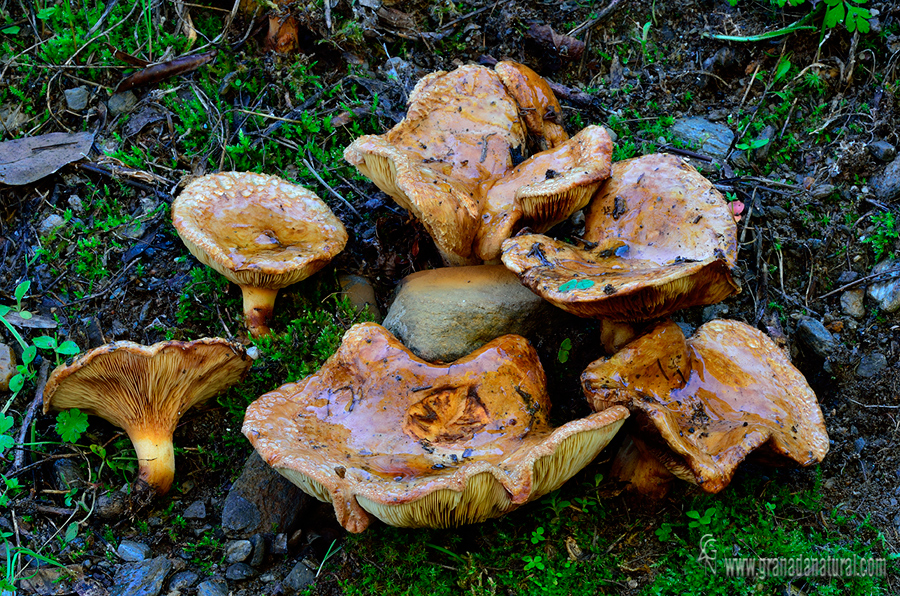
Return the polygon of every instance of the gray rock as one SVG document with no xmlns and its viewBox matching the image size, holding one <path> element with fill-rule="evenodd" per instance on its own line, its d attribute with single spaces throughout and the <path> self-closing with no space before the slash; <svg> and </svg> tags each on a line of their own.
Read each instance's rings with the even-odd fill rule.
<svg viewBox="0 0 900 596">
<path fill-rule="evenodd" d="M 272 469 L 254 452 L 248 459 L 240 476 L 229 492 L 224 504 L 222 518 L 222 527 L 230 537 L 239 538 L 248 537 L 260 532 L 280 531 L 289 532 L 297 522 L 305 506 L 310 502 L 310 498 L 300 489 Z"/>
<path fill-rule="evenodd" d="M 883 173 L 871 179 L 871 186 L 879 200 L 886 202 L 890 202 L 900 196 L 900 158 L 896 158 L 890 163 L 886 167 Z"/>
<path fill-rule="evenodd" d="M 273 538 L 272 554 L 279 555 L 286 554 L 288 551 L 288 541 L 286 533 L 279 533 Z"/>
<path fill-rule="evenodd" d="M 182 592 L 194 586 L 194 584 L 199 580 L 199 575 L 192 571 L 187 570 L 176 573 L 169 582 L 169 590 L 172 591 L 177 590 Z"/>
<path fill-rule="evenodd" d="M 882 353 L 877 353 L 866 354 L 862 357 L 856 370 L 857 375 L 864 378 L 870 378 L 875 377 L 881 373 L 887 366 L 887 359 Z"/>
<path fill-rule="evenodd" d="M 256 574 L 256 570 L 247 564 L 242 562 L 236 563 L 229 566 L 226 571 L 226 579 L 234 581 L 241 581 L 252 578 Z"/>
<path fill-rule="evenodd" d="M 897 155 L 897 150 L 893 145 L 883 140 L 878 140 L 869 144 L 867 148 L 874 158 L 883 162 L 888 162 L 894 160 Z"/>
<path fill-rule="evenodd" d="M 731 311 L 727 304 L 720 303 L 704 307 L 701 312 L 701 318 L 703 323 L 705 323 L 715 319 L 723 318 Z"/>
<path fill-rule="evenodd" d="M 356 275 L 339 275 L 338 281 L 344 294 L 350 301 L 356 311 L 361 312 L 367 308 L 375 316 L 376 320 L 381 320 L 382 316 L 378 306 L 374 290 L 370 282 L 367 278 Z"/>
<path fill-rule="evenodd" d="M 204 501 L 200 500 L 197 500 L 190 505 L 183 513 L 183 517 L 187 519 L 204 519 L 206 516 L 206 507 Z"/>
<path fill-rule="evenodd" d="M 225 559 L 227 563 L 235 563 L 245 561 L 250 555 L 253 549 L 252 543 L 248 540 L 237 540 L 227 543 L 226 550 Z"/>
<path fill-rule="evenodd" d="M 698 148 L 700 152 L 716 158 L 723 159 L 732 143 L 735 135 L 727 126 L 711 122 L 703 118 L 691 117 L 677 120 L 672 127 L 671 132 L 685 143 Z"/>
<path fill-rule="evenodd" d="M 9 381 L 17 374 L 15 354 L 11 346 L 0 342 L 0 391 L 8 391 Z"/>
<path fill-rule="evenodd" d="M 163 556 L 137 563 L 127 564 L 118 566 L 114 578 L 113 585 L 110 589 L 109 596 L 157 596 L 161 591 L 166 577 L 172 568 L 172 562 Z"/>
<path fill-rule="evenodd" d="M 88 89 L 84 86 L 64 90 L 64 94 L 68 109 L 76 112 L 84 110 L 87 106 L 90 95 Z"/>
<path fill-rule="evenodd" d="M 835 341 L 832 335 L 824 326 L 821 322 L 810 317 L 801 317 L 797 327 L 797 334 L 799 341 L 821 358 L 826 359 L 830 356 L 834 349 L 835 345 Z"/>
<path fill-rule="evenodd" d="M 268 551 L 268 546 L 266 537 L 260 534 L 255 534 L 249 539 L 253 547 L 253 553 L 249 564 L 254 567 L 259 567 L 262 563 Z"/>
<path fill-rule="evenodd" d="M 80 213 L 84 211 L 84 206 L 81 198 L 76 195 L 72 195 L 67 199 L 67 203 L 75 212 Z"/>
<path fill-rule="evenodd" d="M 838 285 L 842 285 L 847 284 L 852 282 L 859 278 L 860 274 L 857 272 L 852 270 L 848 270 L 841 273 L 841 274 L 837 280 Z"/>
<path fill-rule="evenodd" d="M 107 106 L 111 115 L 115 116 L 129 112 L 136 106 L 138 100 L 135 94 L 131 91 L 124 91 L 126 92 L 113 94 L 107 102 Z"/>
<path fill-rule="evenodd" d="M 515 274 L 502 265 L 481 265 L 475 266 L 442 268 L 414 273 L 400 281 L 396 298 L 391 306 L 383 324 L 415 354 L 428 361 L 452 361 L 468 354 L 491 340 L 508 333 L 524 335 L 530 333 L 541 319 L 538 314 L 547 305 L 542 299 L 522 285 Z"/>
<path fill-rule="evenodd" d="M 766 140 L 767 142 L 753 151 L 754 159 L 758 162 L 763 162 L 767 160 L 776 132 L 777 132 L 775 127 L 767 124 L 756 139 L 758 141 Z"/>
<path fill-rule="evenodd" d="M 751 167 L 751 164 L 749 160 L 746 152 L 741 150 L 735 150 L 731 155 L 730 159 L 731 165 L 735 168 L 743 169 L 747 169 Z"/>
<path fill-rule="evenodd" d="M 852 289 L 844 292 L 841 296 L 840 301 L 842 312 L 857 319 L 862 319 L 865 315 L 864 301 L 865 291 L 861 289 Z"/>
<path fill-rule="evenodd" d="M 49 233 L 56 228 L 63 226 L 65 224 L 65 220 L 60 216 L 56 214 L 49 214 L 39 225 L 38 230 L 40 234 L 45 235 Z"/>
<path fill-rule="evenodd" d="M 771 217 L 775 219 L 785 219 L 789 217 L 789 213 L 785 209 L 778 205 L 773 205 L 766 207 L 766 214 Z"/>
<path fill-rule="evenodd" d="M 862 452 L 866 445 L 866 440 L 861 437 L 854 440 L 854 447 L 857 452 Z"/>
<path fill-rule="evenodd" d="M 821 200 L 826 198 L 830 196 L 834 193 L 836 187 L 832 184 L 828 183 L 823 183 L 815 186 L 809 191 L 812 198 L 817 200 Z"/>
<path fill-rule="evenodd" d="M 900 310 L 900 260 L 896 260 L 888 259 L 876 265 L 872 271 L 872 275 L 886 272 L 890 270 L 894 270 L 885 280 L 869 285 L 867 292 L 869 297 L 877 302 L 877 307 L 886 312 L 891 313 Z"/>
<path fill-rule="evenodd" d="M 220 578 L 212 578 L 212 579 L 205 581 L 198 585 L 197 594 L 199 596 L 228 596 L 229 592 L 227 582 Z"/>
<path fill-rule="evenodd" d="M 120 491 L 114 491 L 110 493 L 101 495 L 97 498 L 96 511 L 97 515 L 102 519 L 116 519 L 121 517 L 125 512 L 127 505 L 127 497 Z"/>
<path fill-rule="evenodd" d="M 292 569 L 288 576 L 283 580 L 283 584 L 289 594 L 298 593 L 314 583 L 316 576 L 315 572 L 308 567 L 302 562 L 298 562 Z"/>
<path fill-rule="evenodd" d="M 152 553 L 151 548 L 147 545 L 138 542 L 127 540 L 123 540 L 119 545 L 117 552 L 120 558 L 127 562 L 141 562 L 148 558 Z"/>
</svg>

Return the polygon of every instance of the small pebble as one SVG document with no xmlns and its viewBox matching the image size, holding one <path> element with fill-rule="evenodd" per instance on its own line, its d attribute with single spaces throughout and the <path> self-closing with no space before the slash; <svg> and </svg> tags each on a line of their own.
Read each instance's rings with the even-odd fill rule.
<svg viewBox="0 0 900 596">
<path fill-rule="evenodd" d="M 186 519 L 204 519 L 206 516 L 206 507 L 204 501 L 200 500 L 195 501 L 184 511 L 183 516 Z"/>
<path fill-rule="evenodd" d="M 253 549 L 252 544 L 249 540 L 235 540 L 228 543 L 226 547 L 226 553 L 225 560 L 229 563 L 236 563 L 245 561 L 250 555 Z"/>
<path fill-rule="evenodd" d="M 123 540 L 119 545 L 116 552 L 124 561 L 131 562 L 138 562 L 143 561 L 151 555 L 151 550 L 149 546 L 138 542 L 127 540 Z"/>
<path fill-rule="evenodd" d="M 90 97 L 89 90 L 84 86 L 73 88 L 64 90 L 64 92 L 66 103 L 69 110 L 76 111 L 82 111 L 87 107 L 89 98 Z"/>
<path fill-rule="evenodd" d="M 252 577 L 256 574 L 256 570 L 245 563 L 239 562 L 229 566 L 226 571 L 226 578 L 235 581 L 240 581 L 248 579 Z"/>
<path fill-rule="evenodd" d="M 197 594 L 199 596 L 228 596 L 229 592 L 227 583 L 222 578 L 214 578 L 209 580 L 205 581 L 198 585 Z"/>
</svg>

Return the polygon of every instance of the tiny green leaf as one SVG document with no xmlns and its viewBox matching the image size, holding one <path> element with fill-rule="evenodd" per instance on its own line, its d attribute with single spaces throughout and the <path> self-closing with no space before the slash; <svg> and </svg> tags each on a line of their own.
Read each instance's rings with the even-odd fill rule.
<svg viewBox="0 0 900 596">
<path fill-rule="evenodd" d="M 17 393 L 23 388 L 25 381 L 24 375 L 20 373 L 16 375 L 10 380 L 9 384 L 9 388 L 12 393 Z"/>
<path fill-rule="evenodd" d="M 57 347 L 57 343 L 55 339 L 49 336 L 41 336 L 33 339 L 32 341 L 34 345 L 41 349 L 54 349 Z"/>
<path fill-rule="evenodd" d="M 34 361 L 37 353 L 37 348 L 33 345 L 28 345 L 23 349 L 22 354 L 22 360 L 23 364 L 27 365 Z"/>
<path fill-rule="evenodd" d="M 65 542 L 68 543 L 73 541 L 77 537 L 78 533 L 79 527 L 78 523 L 74 522 L 67 527 L 65 534 Z"/>
<path fill-rule="evenodd" d="M 19 315 L 21 319 L 26 320 L 30 319 L 34 316 L 31 312 L 24 310 L 23 310 L 19 312 Z"/>
<path fill-rule="evenodd" d="M 61 343 L 57 349 L 56 347 L 56 352 L 60 354 L 69 356 L 74 355 L 80 353 L 80 349 L 75 342 L 68 340 Z"/>
<path fill-rule="evenodd" d="M 15 297 L 18 302 L 22 302 L 21 301 L 27 293 L 31 285 L 31 281 L 27 280 L 17 285 L 14 292 Z"/>
<path fill-rule="evenodd" d="M 76 408 L 62 411 L 57 416 L 56 430 L 65 442 L 73 443 L 77 442 L 81 435 L 88 427 L 88 416 Z"/>
<path fill-rule="evenodd" d="M 18 26 L 10 26 L 0 30 L 0 32 L 1 32 L 8 35 L 14 35 L 18 34 L 21 30 L 22 29 Z"/>
</svg>

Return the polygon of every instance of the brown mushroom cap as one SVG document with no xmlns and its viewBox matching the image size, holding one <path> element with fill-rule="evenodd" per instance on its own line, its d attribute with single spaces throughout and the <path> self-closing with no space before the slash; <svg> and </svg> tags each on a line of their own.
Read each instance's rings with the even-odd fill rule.
<svg viewBox="0 0 900 596">
<path fill-rule="evenodd" d="M 544 232 L 586 206 L 602 183 L 609 177 L 613 144 L 604 128 L 590 125 L 571 138 L 552 148 L 537 154 L 518 165 L 502 178 L 490 182 L 485 197 L 480 226 L 475 241 L 475 250 L 480 259 L 487 261 L 500 257 L 501 242 L 526 225 L 538 232 Z"/>
<path fill-rule="evenodd" d="M 736 225 L 724 199 L 701 174 L 676 157 L 667 155 L 650 155 L 613 164 L 611 177 L 599 190 L 587 208 L 585 241 L 593 246 L 589 249 L 582 249 L 538 235 L 524 235 L 505 241 L 502 246 L 504 264 L 518 274 L 524 284 L 555 305 L 579 316 L 624 321 L 639 321 L 665 316 L 681 308 L 719 302 L 740 289 L 731 272 L 737 257 Z"/>
<path fill-rule="evenodd" d="M 205 338 L 189 342 L 168 341 L 146 346 L 124 341 L 104 345 L 86 353 L 70 364 L 57 367 L 50 375 L 44 390 L 43 405 L 44 412 L 74 408 L 100 417 L 125 430 L 131 439 L 137 453 L 139 465 L 139 479 L 161 496 L 169 490 L 174 476 L 174 456 L 172 438 L 176 425 L 185 411 L 219 393 L 241 380 L 252 365 L 242 346 L 219 338 Z"/>
<path fill-rule="evenodd" d="M 451 72 L 436 72 L 422 78 L 411 93 L 407 117 L 384 135 L 363 135 L 346 148 L 343 157 L 424 224 L 448 265 L 472 264 L 472 241 L 479 223 L 482 199 L 475 193 L 482 182 L 503 174 L 512 166 L 510 151 L 523 149 L 525 134 L 514 102 L 495 73 L 487 68 L 472 65 L 461 67 Z"/>
<path fill-rule="evenodd" d="M 524 65 L 509 61 L 502 61 L 495 64 L 494 69 L 509 93 L 515 100 L 519 108 L 520 114 L 529 132 L 541 139 L 541 149 L 549 149 L 561 144 L 569 138 L 562 124 L 562 109 L 557 99 L 546 81 L 530 68 Z"/>
<path fill-rule="evenodd" d="M 345 335 L 341 346 L 318 373 L 264 395 L 248 407 L 242 432 L 271 466 L 310 494 L 333 504 L 338 521 L 351 532 L 364 531 L 374 515 L 389 524 L 410 527 L 445 527 L 482 521 L 505 513 L 556 488 L 594 458 L 611 439 L 628 413 L 621 405 L 553 429 L 546 423 L 549 409 L 545 375 L 533 347 L 521 336 L 505 335 L 450 365 L 434 365 L 417 358 L 380 325 L 368 323 L 353 326 Z"/>
<path fill-rule="evenodd" d="M 267 324 L 278 290 L 302 280 L 318 271 L 343 249 L 348 238 L 344 226 L 323 201 L 309 190 L 276 177 L 246 172 L 223 172 L 204 176 L 191 182 L 172 203 L 172 220 L 184 244 L 198 260 L 214 269 L 241 287 L 244 294 L 245 319 L 254 337 L 268 332 Z"/>
<path fill-rule="evenodd" d="M 715 320 L 701 326 L 691 338 L 686 340 L 678 325 L 670 321 L 661 323 L 629 344 L 611 358 L 598 360 L 589 366 L 582 375 L 583 388 L 593 409 L 600 410 L 618 404 L 628 404 L 633 411 L 638 411 L 636 436 L 656 450 L 655 455 L 668 470 L 678 477 L 691 479 L 708 492 L 718 492 L 729 483 L 738 464 L 753 451 L 774 465 L 793 463 L 805 466 L 820 462 L 827 452 L 829 444 L 822 414 L 815 395 L 800 372 L 792 365 L 783 351 L 763 333 L 739 321 Z"/>
</svg>

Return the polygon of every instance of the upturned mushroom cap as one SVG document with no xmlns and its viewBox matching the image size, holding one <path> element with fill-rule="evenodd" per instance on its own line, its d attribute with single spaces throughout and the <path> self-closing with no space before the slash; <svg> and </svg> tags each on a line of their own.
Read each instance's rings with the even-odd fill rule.
<svg viewBox="0 0 900 596">
<path fill-rule="evenodd" d="M 500 61 L 493 68 L 518 106 L 520 114 L 530 134 L 537 136 L 540 142 L 540 148 L 544 150 L 560 145 L 569 138 L 562 124 L 562 109 L 556 97 L 545 80 L 527 66 L 509 61 Z"/>
<path fill-rule="evenodd" d="M 319 270 L 344 248 L 348 238 L 344 226 L 323 201 L 309 190 L 276 177 L 248 172 L 222 172 L 201 177 L 191 182 L 172 203 L 173 223 L 186 247 L 201 262 L 211 267 L 242 288 L 246 323 L 254 337 L 268 333 L 268 325 L 277 291 L 302 280 Z"/>
<path fill-rule="evenodd" d="M 362 532 L 374 516 L 392 525 L 411 527 L 446 527 L 482 521 L 505 513 L 556 488 L 594 458 L 611 439 L 629 413 L 620 405 L 553 429 L 546 423 L 550 406 L 543 369 L 533 348 L 521 336 L 505 335 L 450 365 L 433 365 L 414 356 L 382 326 L 368 323 L 355 325 L 345 335 L 341 346 L 318 373 L 264 395 L 248 407 L 242 430 L 263 458 L 275 469 L 317 499 L 333 504 L 338 521 L 351 532 Z"/>
<path fill-rule="evenodd" d="M 792 365 L 783 351 L 763 333 L 739 321 L 715 320 L 701 326 L 687 341 L 677 324 L 670 321 L 661 323 L 626 346 L 612 357 L 593 362 L 582 375 L 583 388 L 593 409 L 600 411 L 613 405 L 627 405 L 637 413 L 635 436 L 645 443 L 653 456 L 675 476 L 691 480 L 710 493 L 718 492 L 729 483 L 738 464 L 753 451 L 769 463 L 780 465 L 794 463 L 805 466 L 820 462 L 828 451 L 829 444 L 822 414 L 815 395 L 800 372 Z"/>
<path fill-rule="evenodd" d="M 535 155 L 518 165 L 502 178 L 490 182 L 486 192 L 480 227 L 475 240 L 476 253 L 481 260 L 490 261 L 499 257 L 502 242 L 523 227 L 527 226 L 538 232 L 546 231 L 586 206 L 602 183 L 609 177 L 613 144 L 604 128 L 590 125 L 571 138 Z"/>
<path fill-rule="evenodd" d="M 503 174 L 512 166 L 511 151 L 523 152 L 525 135 L 515 103 L 493 70 L 471 64 L 452 71 L 431 73 L 420 80 L 411 94 L 406 118 L 385 134 L 361 136 L 345 149 L 344 158 L 420 221 L 432 236 L 445 261 L 452 265 L 472 264 L 472 241 L 477 229 L 482 205 L 477 190 L 482 182 Z"/>
<path fill-rule="evenodd" d="M 725 200 L 702 175 L 677 157 L 666 155 L 650 155 L 613 164 L 611 177 L 599 190 L 587 208 L 585 241 L 592 248 L 582 249 L 538 235 L 525 235 L 507 240 L 502 245 L 502 262 L 519 275 L 524 284 L 555 305 L 579 316 L 624 321 L 641 321 L 665 316 L 681 308 L 716 303 L 741 290 L 731 273 L 737 258 L 737 236 L 735 222 Z"/>
<path fill-rule="evenodd" d="M 205 338 L 189 342 L 168 341 L 146 346 L 126 341 L 103 345 L 84 354 L 70 364 L 57 367 L 50 375 L 44 390 L 43 411 L 77 408 L 86 413 L 98 416 L 124 429 L 131 439 L 137 454 L 139 465 L 139 480 L 161 496 L 170 489 L 174 474 L 173 433 L 180 418 L 188 409 L 223 391 L 243 378 L 252 363 L 241 345 L 218 338 Z"/>
</svg>

